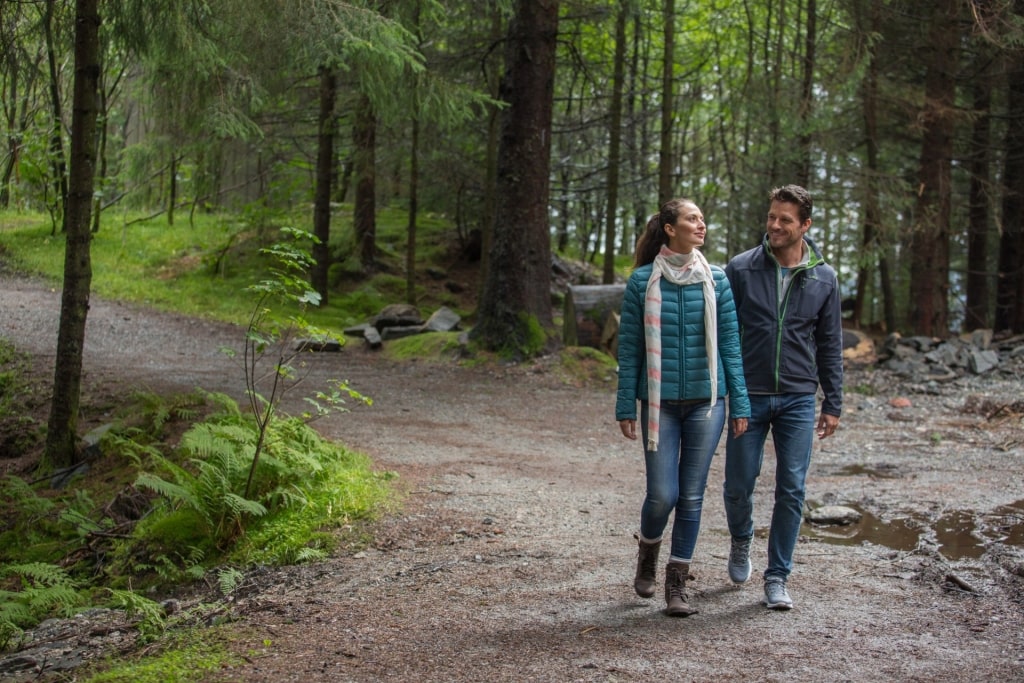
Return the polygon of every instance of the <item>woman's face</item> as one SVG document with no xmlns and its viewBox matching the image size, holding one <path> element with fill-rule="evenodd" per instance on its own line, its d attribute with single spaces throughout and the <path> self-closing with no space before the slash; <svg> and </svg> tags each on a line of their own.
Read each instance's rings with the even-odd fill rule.
<svg viewBox="0 0 1024 683">
<path fill-rule="evenodd" d="M 664 229 L 668 238 L 668 248 L 677 253 L 690 253 L 694 248 L 698 248 L 704 245 L 707 229 L 702 212 L 695 204 L 688 202 L 683 205 L 674 225 L 665 224 Z"/>
</svg>

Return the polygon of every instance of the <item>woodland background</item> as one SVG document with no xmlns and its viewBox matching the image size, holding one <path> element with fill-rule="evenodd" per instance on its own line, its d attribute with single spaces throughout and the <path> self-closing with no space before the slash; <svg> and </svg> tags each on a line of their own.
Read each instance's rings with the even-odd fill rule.
<svg viewBox="0 0 1024 683">
<path fill-rule="evenodd" d="M 484 260 L 473 335 L 482 346 L 535 353 L 554 339 L 550 289 L 552 253 L 569 253 L 601 265 L 604 281 L 613 282 L 649 215 L 668 197 L 689 196 L 701 206 L 710 223 L 708 259 L 719 264 L 760 240 L 768 189 L 791 181 L 807 186 L 816 200 L 812 235 L 838 270 L 853 325 L 939 337 L 976 328 L 1024 332 L 1024 0 L 793 0 L 700 2 L 681 0 L 291 0 L 0 0 L 0 86 L 3 92 L 0 215 L 44 210 L 67 244 L 54 406 L 47 437 L 50 456 L 72 451 L 90 276 L 89 237 L 102 229 L 128 229 L 140 217 L 163 216 L 171 230 L 182 229 L 197 212 L 247 216 L 245 238 L 279 212 L 298 212 L 315 238 L 310 283 L 325 303 L 342 277 L 369 276 L 380 267 L 375 218 L 384 206 L 407 210 L 406 273 L 413 299 L 418 221 L 437 216 L 450 220 L 455 239 Z M 344 240 L 332 225 L 344 220 L 355 228 Z"/>
</svg>

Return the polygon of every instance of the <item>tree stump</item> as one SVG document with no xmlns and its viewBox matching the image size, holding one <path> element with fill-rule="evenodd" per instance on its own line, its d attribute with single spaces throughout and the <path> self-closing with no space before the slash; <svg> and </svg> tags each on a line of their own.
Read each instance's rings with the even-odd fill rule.
<svg viewBox="0 0 1024 683">
<path fill-rule="evenodd" d="M 568 346 L 582 346 L 600 349 L 615 357 L 615 348 L 617 341 L 618 315 L 621 305 L 626 284 L 613 284 L 611 285 L 582 285 L 569 287 L 565 298 L 563 332 L 563 342 Z"/>
</svg>

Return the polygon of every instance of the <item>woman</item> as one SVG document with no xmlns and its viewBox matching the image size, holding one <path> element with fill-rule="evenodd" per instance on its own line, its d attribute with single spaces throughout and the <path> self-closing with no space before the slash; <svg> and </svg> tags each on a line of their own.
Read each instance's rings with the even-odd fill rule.
<svg viewBox="0 0 1024 683">
<path fill-rule="evenodd" d="M 673 199 L 650 219 L 637 245 L 635 267 L 626 287 L 621 311 L 618 348 L 619 374 L 615 416 L 625 437 L 636 440 L 637 400 L 640 404 L 646 471 L 646 496 L 642 506 L 637 567 L 633 586 L 640 597 L 654 596 L 657 564 L 663 532 L 674 509 L 675 514 L 665 581 L 666 615 L 687 617 L 697 611 L 689 606 L 684 583 L 693 579 L 689 571 L 700 525 L 703 499 L 709 468 L 725 423 L 724 393 L 729 395 L 732 434 L 739 437 L 746 429 L 751 410 L 744 381 L 737 319 L 730 286 L 722 268 L 710 266 L 701 252 L 707 230 L 701 210 L 689 199 Z"/>
</svg>

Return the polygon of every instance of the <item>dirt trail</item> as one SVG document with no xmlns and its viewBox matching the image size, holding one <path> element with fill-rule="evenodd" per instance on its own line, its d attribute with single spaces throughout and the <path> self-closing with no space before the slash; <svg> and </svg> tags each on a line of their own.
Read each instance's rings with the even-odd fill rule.
<svg viewBox="0 0 1024 683">
<path fill-rule="evenodd" d="M 697 577 L 690 600 L 701 612 L 685 620 L 664 617 L 660 597 L 646 602 L 632 593 L 636 527 L 644 480 L 639 446 L 622 438 L 613 419 L 613 384 L 575 388 L 558 381 L 544 364 L 475 370 L 418 363 L 392 364 L 354 344 L 340 353 L 315 355 L 312 385 L 324 378 L 347 379 L 375 403 L 316 423 L 320 430 L 399 473 L 408 492 L 403 511 L 378 523 L 373 548 L 306 566 L 252 572 L 231 598 L 236 650 L 246 662 L 208 679 L 220 681 L 778 681 L 1024 681 L 1024 575 L 1020 543 L 988 543 L 976 557 L 948 560 L 928 526 L 911 550 L 845 539 L 836 543 L 809 529 L 799 546 L 790 586 L 797 608 L 785 613 L 768 612 L 759 603 L 771 490 L 771 455 L 757 493 L 753 580 L 736 589 L 724 571 L 728 540 L 721 500 L 722 450 L 714 461 L 693 572 Z M 1020 396 L 1019 377 L 916 393 L 889 377 L 859 371 L 850 374 L 846 412 L 838 435 L 817 445 L 809 479 L 809 501 L 854 504 L 890 527 L 907 519 L 933 523 L 954 510 L 983 515 L 1023 501 L 1021 418 L 989 423 L 962 410 L 967 392 Z M 93 390 L 205 388 L 240 394 L 242 377 L 216 349 L 239 340 L 239 329 L 94 300 L 88 323 L 86 378 Z M 34 283 L 0 277 L 0 333 L 31 353 L 52 358 L 60 295 Z M 895 417 L 887 399 L 902 392 L 915 404 Z M 957 576 L 975 593 L 946 581 Z"/>
</svg>

